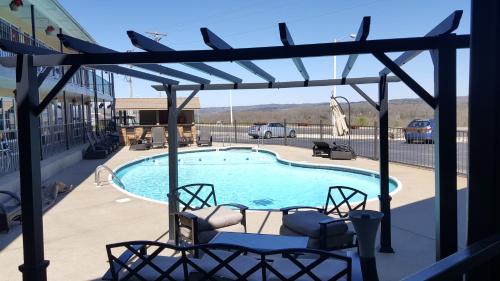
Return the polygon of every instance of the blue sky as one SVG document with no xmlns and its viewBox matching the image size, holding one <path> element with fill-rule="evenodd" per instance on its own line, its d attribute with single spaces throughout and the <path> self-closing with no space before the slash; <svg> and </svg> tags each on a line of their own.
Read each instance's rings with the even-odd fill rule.
<svg viewBox="0 0 500 281">
<path fill-rule="evenodd" d="M 469 33 L 470 1 L 462 0 L 377 0 L 322 1 L 288 0 L 265 0 L 247 1 L 223 0 L 201 1 L 188 0 L 180 1 L 137 1 L 129 0 L 113 1 L 91 0 L 82 1 L 60 0 L 61 4 L 80 22 L 101 45 L 124 52 L 133 48 L 125 32 L 130 29 L 138 32 L 155 31 L 169 34 L 160 42 L 178 50 L 210 49 L 203 43 L 199 27 L 208 27 L 235 48 L 280 45 L 278 23 L 286 22 L 296 44 L 307 43 L 332 42 L 335 38 L 339 40 L 350 40 L 349 35 L 357 31 L 363 16 L 371 16 L 371 28 L 369 39 L 422 36 L 455 10 L 465 10 L 457 34 Z M 233 91 L 233 105 L 246 105 L 276 103 L 305 103 L 328 102 L 332 87 L 256 90 L 249 91 L 243 90 Z M 430 92 L 433 92 L 433 68 L 429 53 L 424 53 L 403 68 Z M 278 81 L 302 80 L 291 60 L 257 61 L 257 64 L 276 77 Z M 333 77 L 333 57 L 303 59 L 312 79 L 327 79 Z M 383 66 L 368 54 L 359 57 L 349 77 L 376 76 Z M 468 51 L 461 49 L 458 53 L 457 83 L 459 95 L 467 95 L 468 83 Z M 202 106 L 227 106 L 229 102 L 229 93 L 225 91 L 199 93 Z M 262 80 L 233 63 L 210 63 L 212 65 L 241 78 L 246 82 L 258 82 Z M 158 97 L 159 93 L 150 88 L 151 82 L 133 79 L 134 97 Z M 390 99 L 416 97 L 404 84 L 399 83 L 390 85 L 389 93 Z M 127 97 L 129 90 L 124 77 L 115 77 L 117 97 Z M 210 79 L 214 83 L 220 83 L 224 81 L 178 64 L 168 66 Z M 353 101 L 362 100 L 349 86 L 337 87 L 337 93 Z M 376 98 L 376 85 L 361 86 L 372 98 Z M 337 57 L 337 76 L 341 73 L 347 57 Z M 395 59 L 398 54 L 387 54 Z"/>
</svg>

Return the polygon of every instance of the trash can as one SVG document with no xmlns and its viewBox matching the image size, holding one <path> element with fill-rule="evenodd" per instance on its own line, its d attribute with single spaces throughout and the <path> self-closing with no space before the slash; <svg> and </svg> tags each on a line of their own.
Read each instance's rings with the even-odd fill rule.
<svg viewBox="0 0 500 281">
<path fill-rule="evenodd" d="M 361 265 L 363 280 L 367 281 L 379 281 L 376 267 L 375 250 L 375 244 L 376 236 L 380 222 L 383 217 L 383 213 L 377 211 L 367 210 L 355 210 L 350 212 L 349 213 L 349 217 L 352 222 L 357 235 L 359 247 L 359 254 Z"/>
</svg>

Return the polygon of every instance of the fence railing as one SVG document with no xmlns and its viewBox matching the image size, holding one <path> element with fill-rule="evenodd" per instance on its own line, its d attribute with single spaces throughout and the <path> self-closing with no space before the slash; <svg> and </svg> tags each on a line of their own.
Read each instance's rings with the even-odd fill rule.
<svg viewBox="0 0 500 281">
<path fill-rule="evenodd" d="M 279 137 L 275 135 L 270 138 L 265 138 L 265 132 L 261 132 L 256 136 L 249 136 L 248 131 L 253 124 L 247 123 L 222 124 L 206 123 L 195 124 L 198 131 L 208 131 L 212 136 L 214 142 L 255 144 L 256 145 L 265 144 L 286 145 L 307 148 L 312 148 L 314 141 L 336 142 L 338 144 L 349 144 L 359 156 L 378 160 L 379 148 L 378 126 L 353 126 L 347 135 L 339 136 L 334 132 L 335 127 L 330 124 L 306 124 L 288 123 L 282 122 L 287 132 L 286 137 Z M 434 149 L 432 133 L 424 131 L 408 131 L 403 128 L 389 128 L 389 159 L 393 162 L 430 168 L 434 168 Z M 467 173 L 468 131 L 457 131 L 457 173 L 463 174 Z"/>
<path fill-rule="evenodd" d="M 84 122 L 74 122 L 66 125 L 60 124 L 40 127 L 41 143 L 41 159 L 45 159 L 73 147 L 80 145 L 87 141 L 84 134 L 85 131 Z M 18 134 L 16 130 L 0 130 L 0 176 L 7 173 L 15 171 L 19 168 Z M 65 129 L 68 133 L 66 138 Z"/>
</svg>

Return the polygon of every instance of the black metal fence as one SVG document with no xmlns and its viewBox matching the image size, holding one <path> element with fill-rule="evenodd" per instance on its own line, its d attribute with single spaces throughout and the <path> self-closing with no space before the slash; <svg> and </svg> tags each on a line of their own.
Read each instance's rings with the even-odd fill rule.
<svg viewBox="0 0 500 281">
<path fill-rule="evenodd" d="M 338 136 L 335 132 L 335 127 L 329 124 L 320 123 L 318 124 L 310 124 L 284 123 L 287 133 L 285 137 L 277 137 L 265 138 L 264 133 L 260 133 L 256 139 L 248 134 L 248 130 L 254 124 L 246 123 L 222 124 L 206 123 L 200 123 L 196 125 L 198 131 L 208 131 L 212 136 L 214 142 L 218 142 L 232 144 L 238 143 L 259 145 L 264 144 L 287 145 L 306 148 L 312 148 L 312 141 L 324 141 L 330 143 L 335 142 L 339 144 L 349 144 L 355 151 L 360 156 L 372 159 L 378 159 L 378 126 L 352 126 L 348 134 L 343 136 Z M 404 128 L 389 128 L 389 159 L 393 162 L 430 168 L 434 168 L 434 147 L 431 135 L 424 132 L 406 132 Z M 457 173 L 463 174 L 467 173 L 468 131 L 457 131 Z M 410 140 L 405 139 L 405 134 Z M 289 134 L 292 130 L 295 134 Z M 296 137 L 289 137 L 293 135 Z"/>
</svg>

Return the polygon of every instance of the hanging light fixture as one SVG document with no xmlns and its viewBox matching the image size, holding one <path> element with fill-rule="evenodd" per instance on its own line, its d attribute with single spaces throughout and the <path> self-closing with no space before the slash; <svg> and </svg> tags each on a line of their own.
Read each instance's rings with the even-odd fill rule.
<svg viewBox="0 0 500 281">
<path fill-rule="evenodd" d="M 12 0 L 9 5 L 11 11 L 17 11 L 21 5 L 22 7 L 23 5 L 23 1 L 21 0 Z"/>
<path fill-rule="evenodd" d="M 103 108 L 104 107 L 104 103 L 100 103 L 99 106 L 99 108 Z"/>
<path fill-rule="evenodd" d="M 107 108 L 111 108 L 112 107 L 112 103 L 110 103 L 107 107 Z"/>
</svg>

